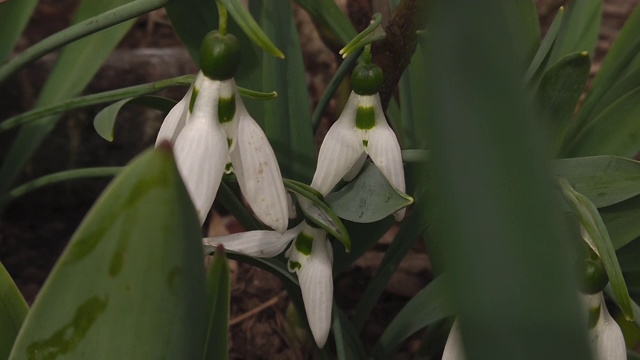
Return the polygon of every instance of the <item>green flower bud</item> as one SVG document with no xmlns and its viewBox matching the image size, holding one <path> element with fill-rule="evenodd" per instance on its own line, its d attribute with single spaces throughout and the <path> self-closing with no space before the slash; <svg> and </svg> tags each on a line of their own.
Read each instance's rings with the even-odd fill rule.
<svg viewBox="0 0 640 360">
<path fill-rule="evenodd" d="M 204 74 L 209 78 L 215 80 L 226 80 L 234 77 L 240 62 L 240 46 L 236 36 L 229 34 L 223 35 L 216 31 L 212 31 L 205 36 L 200 49 L 200 66 Z"/>
<path fill-rule="evenodd" d="M 605 288 L 609 281 L 607 274 L 601 259 L 589 248 L 590 256 L 579 262 L 579 272 L 580 290 L 586 294 L 596 294 L 600 292 Z"/>
<path fill-rule="evenodd" d="M 359 64 L 354 69 L 352 73 L 352 87 L 354 92 L 359 95 L 372 95 L 378 92 L 383 82 L 383 76 L 381 68 L 374 64 Z"/>
</svg>

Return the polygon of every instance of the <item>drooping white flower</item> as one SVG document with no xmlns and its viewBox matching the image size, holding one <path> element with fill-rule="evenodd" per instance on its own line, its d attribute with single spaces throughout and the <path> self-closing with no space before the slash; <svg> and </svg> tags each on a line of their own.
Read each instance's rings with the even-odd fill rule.
<svg viewBox="0 0 640 360">
<path fill-rule="evenodd" d="M 585 301 L 587 305 L 589 314 L 589 329 L 588 334 L 592 350 L 596 360 L 622 360 L 627 359 L 626 347 L 623 335 L 619 326 L 610 315 L 607 309 L 602 292 L 594 295 L 585 295 Z"/>
<path fill-rule="evenodd" d="M 238 93 L 233 79 L 223 80 L 212 80 L 200 71 L 194 83 L 185 96 L 170 112 L 165 119 L 158 135 L 156 146 L 163 140 L 169 140 L 173 145 L 177 165 L 202 223 L 203 223 L 213 203 L 225 169 L 230 161 L 237 177 L 240 189 L 258 218 L 267 225 L 280 232 L 285 232 L 288 222 L 287 199 L 279 167 L 274 153 L 263 131 L 247 111 Z"/>
<path fill-rule="evenodd" d="M 341 115 L 327 133 L 320 149 L 317 168 L 311 186 L 316 189 L 323 195 L 327 195 L 342 178 L 348 181 L 354 178 L 363 166 L 367 154 L 392 186 L 404 193 L 405 189 L 405 180 L 400 146 L 394 133 L 387 122 L 381 104 L 379 94 L 367 95 L 360 95 L 352 92 Z M 401 220 L 404 216 L 405 209 L 401 209 L 394 214 L 397 221 Z"/>
<path fill-rule="evenodd" d="M 452 327 L 443 352 L 442 360 L 465 360 L 463 344 L 458 320 L 456 319 Z"/>
<path fill-rule="evenodd" d="M 331 245 L 324 230 L 312 227 L 304 221 L 295 227 L 282 233 L 271 231 L 252 231 L 217 237 L 203 239 L 203 244 L 212 246 L 223 245 L 225 249 L 238 252 L 257 257 L 272 257 L 278 255 L 291 243 L 291 245 L 286 254 L 288 258 L 288 270 L 297 274 L 307 317 L 314 339 L 318 347 L 322 348 L 326 342 L 330 330 L 333 295 L 332 259 L 333 254 Z"/>
</svg>

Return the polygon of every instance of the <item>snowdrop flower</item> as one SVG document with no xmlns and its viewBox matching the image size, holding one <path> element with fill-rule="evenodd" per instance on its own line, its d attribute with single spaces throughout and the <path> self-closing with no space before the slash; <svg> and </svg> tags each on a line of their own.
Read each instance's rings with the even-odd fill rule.
<svg viewBox="0 0 640 360">
<path fill-rule="evenodd" d="M 596 360 L 622 360 L 627 359 L 626 347 L 623 335 L 619 326 L 610 315 L 607 309 L 602 292 L 592 295 L 585 295 L 585 301 L 587 305 L 589 313 L 589 328 L 588 335 L 592 350 Z"/>
<path fill-rule="evenodd" d="M 332 247 L 325 231 L 314 227 L 304 221 L 295 227 L 282 233 L 258 230 L 217 237 L 203 239 L 203 244 L 212 246 L 223 245 L 225 249 L 240 252 L 251 256 L 262 257 L 273 257 L 279 254 L 291 243 L 290 247 L 286 253 L 289 271 L 297 274 L 307 317 L 314 339 L 318 347 L 322 348 L 326 342 L 330 330 L 333 295 L 332 259 L 333 254 Z"/>
<path fill-rule="evenodd" d="M 458 320 L 456 319 L 452 327 L 443 352 L 442 360 L 465 360 L 463 344 L 460 331 L 459 324 Z"/>
<path fill-rule="evenodd" d="M 212 32 L 206 36 L 201 49 L 201 71 L 185 96 L 167 115 L 158 134 L 156 146 L 166 139 L 173 143 L 176 163 L 202 223 L 205 219 L 213 203 L 224 172 L 231 169 L 230 164 L 237 177 L 240 188 L 252 209 L 260 220 L 277 231 L 283 232 L 287 229 L 288 221 L 287 199 L 279 167 L 274 153 L 263 131 L 247 111 L 239 95 L 233 78 L 239 59 L 239 46 L 235 37 Z"/>
<path fill-rule="evenodd" d="M 323 195 L 327 195 L 342 177 L 347 181 L 352 180 L 361 169 L 368 155 L 392 186 L 401 192 L 405 192 L 405 183 L 403 166 L 400 147 L 394 132 L 387 123 L 382 107 L 378 91 L 382 82 L 382 73 L 379 67 L 373 64 L 360 64 L 354 70 L 352 77 L 353 90 L 341 115 L 327 133 L 320 149 L 317 167 L 311 186 L 319 191 Z M 397 221 L 401 220 L 404 216 L 404 208 L 394 214 Z"/>
</svg>

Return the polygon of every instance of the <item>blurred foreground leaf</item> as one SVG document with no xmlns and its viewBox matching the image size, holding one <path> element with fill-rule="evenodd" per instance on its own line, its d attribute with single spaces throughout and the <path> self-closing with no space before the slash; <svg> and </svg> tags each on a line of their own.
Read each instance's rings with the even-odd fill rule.
<svg viewBox="0 0 640 360">
<path fill-rule="evenodd" d="M 148 151 L 134 160 L 112 183 L 98 200 L 76 232 L 42 288 L 17 338 L 10 359 L 45 359 L 50 358 L 81 359 L 201 359 L 203 350 L 206 319 L 204 281 L 200 228 L 195 211 L 168 148 L 161 148 Z"/>
</svg>

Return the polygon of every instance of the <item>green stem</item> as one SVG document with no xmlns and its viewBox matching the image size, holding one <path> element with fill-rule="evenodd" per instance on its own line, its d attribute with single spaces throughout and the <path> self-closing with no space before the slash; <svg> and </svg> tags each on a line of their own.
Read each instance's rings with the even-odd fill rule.
<svg viewBox="0 0 640 360">
<path fill-rule="evenodd" d="M 339 67 L 328 85 L 312 115 L 311 120 L 314 134 L 319 127 L 320 121 L 327 105 L 333 96 L 338 87 L 344 78 L 352 69 L 363 50 L 359 49 L 346 58 Z"/>
<path fill-rule="evenodd" d="M 131 19 L 151 11 L 162 7 L 167 4 L 170 0 L 136 0 L 101 14 L 78 23 L 50 36 L 21 53 L 12 60 L 0 68 L 0 83 L 4 82 L 9 76 L 24 66 L 38 59 L 48 53 L 58 48 L 99 31 Z"/>
<path fill-rule="evenodd" d="M 64 171 L 47 175 L 28 182 L 10 191 L 0 199 L 0 211 L 3 210 L 6 205 L 17 198 L 27 193 L 40 188 L 57 183 L 72 180 L 84 178 L 103 177 L 108 177 L 115 176 L 123 167 L 95 167 L 93 168 L 87 168 Z"/>
<path fill-rule="evenodd" d="M 156 92 L 169 87 L 190 85 L 193 81 L 194 75 L 185 75 L 182 76 L 141 85 L 134 86 L 80 97 L 75 98 L 50 106 L 41 107 L 10 118 L 0 123 L 0 133 L 10 129 L 38 119 L 47 116 L 62 113 L 74 109 L 99 104 L 117 101 L 122 99 L 144 95 Z"/>
<path fill-rule="evenodd" d="M 363 60 L 364 64 L 371 64 L 372 60 L 371 51 L 371 44 L 367 44 L 364 48 Z"/>
<path fill-rule="evenodd" d="M 218 10 L 219 18 L 219 28 L 218 30 L 221 35 L 225 35 L 227 32 L 228 15 L 227 10 L 223 4 L 218 0 L 216 0 L 216 5 Z"/>
</svg>

